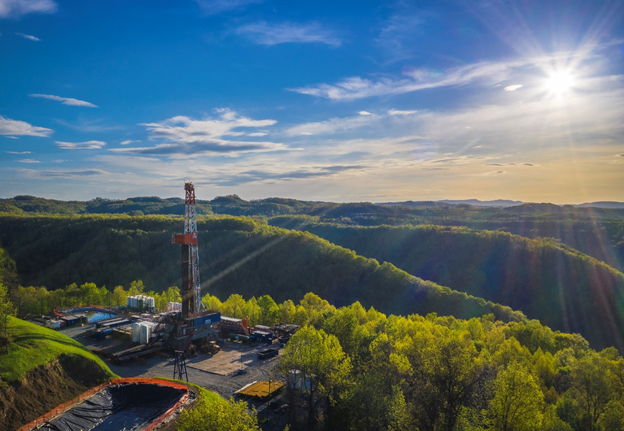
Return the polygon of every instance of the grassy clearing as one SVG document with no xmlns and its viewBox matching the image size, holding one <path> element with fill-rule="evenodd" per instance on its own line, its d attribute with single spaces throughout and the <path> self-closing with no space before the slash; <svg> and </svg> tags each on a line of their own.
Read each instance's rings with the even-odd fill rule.
<svg viewBox="0 0 624 431">
<path fill-rule="evenodd" d="M 79 355 L 94 361 L 108 373 L 111 378 L 117 377 L 101 359 L 86 349 L 83 345 L 59 332 L 33 324 L 17 318 L 9 317 L 9 331 L 14 341 L 8 353 L 0 355 L 0 380 L 7 382 L 21 380 L 27 372 L 52 361 L 62 354 L 73 355 Z"/>
</svg>

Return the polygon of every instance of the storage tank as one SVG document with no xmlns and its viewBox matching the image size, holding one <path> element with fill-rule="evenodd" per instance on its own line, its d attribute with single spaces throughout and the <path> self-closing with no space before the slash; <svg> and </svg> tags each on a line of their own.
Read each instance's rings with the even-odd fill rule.
<svg viewBox="0 0 624 431">
<path fill-rule="evenodd" d="M 131 329 L 132 341 L 135 342 L 139 342 L 140 340 L 140 325 L 137 323 L 133 323 Z"/>
<path fill-rule="evenodd" d="M 149 342 L 151 334 L 151 326 L 145 324 L 141 324 L 140 329 L 140 343 L 142 344 L 146 344 Z"/>
</svg>

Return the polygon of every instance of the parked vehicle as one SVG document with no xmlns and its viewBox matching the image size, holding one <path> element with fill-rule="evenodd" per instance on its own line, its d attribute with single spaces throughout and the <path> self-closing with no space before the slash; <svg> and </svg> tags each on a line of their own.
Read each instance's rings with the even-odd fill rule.
<svg viewBox="0 0 624 431">
<path fill-rule="evenodd" d="M 266 359 L 277 356 L 279 353 L 279 349 L 274 348 L 270 348 L 268 349 L 262 350 L 257 353 L 259 359 Z"/>
</svg>

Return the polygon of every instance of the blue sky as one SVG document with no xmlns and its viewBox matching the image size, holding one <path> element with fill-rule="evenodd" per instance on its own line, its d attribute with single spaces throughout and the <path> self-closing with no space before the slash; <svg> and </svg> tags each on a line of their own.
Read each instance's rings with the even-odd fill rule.
<svg viewBox="0 0 624 431">
<path fill-rule="evenodd" d="M 330 201 L 387 201 L 479 198 L 565 203 L 624 199 L 624 3 L 620 1 L 571 0 L 545 1 L 364 1 L 300 2 L 267 0 L 123 1 L 0 0 L 0 198 L 25 194 L 65 200 L 141 196 L 182 196 L 184 179 L 192 179 L 202 200 L 233 193 L 250 200 L 274 196 Z"/>
</svg>

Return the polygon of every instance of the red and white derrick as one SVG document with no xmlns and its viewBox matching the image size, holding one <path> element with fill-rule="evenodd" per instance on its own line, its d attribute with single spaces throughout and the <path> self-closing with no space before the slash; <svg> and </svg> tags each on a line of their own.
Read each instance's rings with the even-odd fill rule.
<svg viewBox="0 0 624 431">
<path fill-rule="evenodd" d="M 185 318 L 191 314 L 200 312 L 203 307 L 201 299 L 201 287 L 199 267 L 199 263 L 195 191 L 191 181 L 185 183 L 185 201 L 184 234 L 175 234 L 171 243 L 182 244 L 182 260 L 181 264 L 182 276 L 182 286 L 181 290 L 182 302 L 182 313 Z"/>
</svg>

